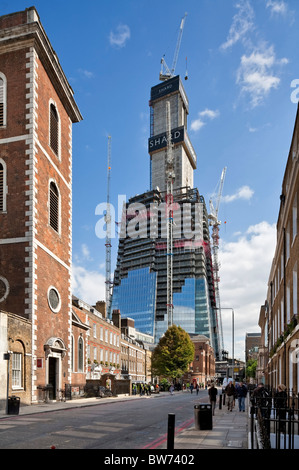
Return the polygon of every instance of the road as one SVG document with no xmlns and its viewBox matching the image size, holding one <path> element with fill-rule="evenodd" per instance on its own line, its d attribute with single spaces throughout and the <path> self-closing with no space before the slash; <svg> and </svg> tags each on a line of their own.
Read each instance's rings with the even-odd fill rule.
<svg viewBox="0 0 299 470">
<path fill-rule="evenodd" d="M 178 433 L 191 425 L 194 418 L 194 405 L 208 400 L 207 392 L 202 389 L 197 397 L 196 392 L 175 392 L 173 396 L 168 393 L 161 393 L 160 396 L 144 397 L 128 401 L 113 401 L 103 404 L 30 415 L 19 415 L 0 420 L 0 449 L 133 449 L 157 449 L 167 440 L 168 420 L 168 413 L 175 413 L 175 432 Z"/>
</svg>

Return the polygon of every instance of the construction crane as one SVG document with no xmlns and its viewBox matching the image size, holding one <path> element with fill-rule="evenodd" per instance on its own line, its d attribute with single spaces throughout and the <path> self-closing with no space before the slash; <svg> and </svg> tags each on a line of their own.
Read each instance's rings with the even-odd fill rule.
<svg viewBox="0 0 299 470">
<path fill-rule="evenodd" d="M 212 226 L 212 250 L 213 256 L 212 258 L 215 293 L 216 309 L 217 329 L 218 345 L 219 351 L 224 351 L 223 334 L 221 314 L 220 296 L 219 287 L 220 278 L 219 277 L 219 270 L 220 266 L 218 261 L 219 239 L 219 227 L 221 223 L 218 219 L 218 215 L 220 203 L 222 195 L 225 177 L 227 168 L 225 167 L 222 172 L 219 184 L 219 188 L 216 194 L 216 203 L 215 208 L 211 197 L 209 203 L 210 208 L 209 221 L 209 225 Z"/>
<path fill-rule="evenodd" d="M 106 307 L 107 317 L 111 316 L 110 315 L 111 288 L 111 222 L 110 199 L 110 190 L 111 168 L 111 136 L 108 136 L 108 156 L 107 161 L 108 159 L 107 166 L 107 206 L 105 218 L 106 226 L 106 240 L 105 244 L 106 250 L 106 282 L 105 280 L 106 288 Z"/>
<path fill-rule="evenodd" d="M 179 52 L 181 43 L 184 26 L 187 15 L 187 13 L 186 12 L 184 16 L 182 19 L 180 24 L 179 33 L 178 37 L 175 51 L 172 65 L 171 70 L 169 69 L 163 55 L 161 62 L 161 69 L 160 73 L 159 78 L 161 81 L 165 81 L 173 77 L 174 77 Z M 187 73 L 185 78 L 187 79 Z"/>
<path fill-rule="evenodd" d="M 166 202 L 167 234 L 167 305 L 167 309 L 168 327 L 172 326 L 173 322 L 173 183 L 175 178 L 174 163 L 173 146 L 171 132 L 171 122 L 170 103 L 168 100 L 166 103 L 167 129 L 167 138 L 166 161 L 165 174 L 167 191 L 166 192 Z"/>
</svg>

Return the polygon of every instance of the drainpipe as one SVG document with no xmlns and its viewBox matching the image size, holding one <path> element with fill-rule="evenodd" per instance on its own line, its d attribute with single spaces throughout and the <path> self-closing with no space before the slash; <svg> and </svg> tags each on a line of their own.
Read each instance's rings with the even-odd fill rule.
<svg viewBox="0 0 299 470">
<path fill-rule="evenodd" d="M 284 260 L 283 267 L 283 285 L 284 305 L 284 329 L 286 326 L 286 321 L 285 321 L 287 313 L 286 310 L 286 230 L 284 226 L 283 231 L 283 256 Z M 287 363 L 286 358 L 286 343 L 284 340 L 284 371 L 283 382 L 286 386 L 286 367 Z"/>
</svg>

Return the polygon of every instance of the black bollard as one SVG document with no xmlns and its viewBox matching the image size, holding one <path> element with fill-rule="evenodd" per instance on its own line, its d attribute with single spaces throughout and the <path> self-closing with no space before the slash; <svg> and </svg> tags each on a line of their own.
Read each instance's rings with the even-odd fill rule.
<svg viewBox="0 0 299 470">
<path fill-rule="evenodd" d="M 219 409 L 222 409 L 222 394 L 220 394 L 219 399 Z"/>
<path fill-rule="evenodd" d="M 168 415 L 168 425 L 167 444 L 167 450 L 174 450 L 174 443 L 175 425 L 175 414 L 171 413 L 169 414 Z"/>
</svg>

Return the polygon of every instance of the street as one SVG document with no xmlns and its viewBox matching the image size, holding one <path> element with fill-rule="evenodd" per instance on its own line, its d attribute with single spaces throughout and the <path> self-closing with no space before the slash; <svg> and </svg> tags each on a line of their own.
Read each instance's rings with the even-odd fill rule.
<svg viewBox="0 0 299 470">
<path fill-rule="evenodd" d="M 131 401 L 122 401 L 70 409 L 30 415 L 9 417 L 0 421 L 0 449 L 6 449 L 146 449 L 157 449 L 167 441 L 168 413 L 174 413 L 176 433 L 191 425 L 194 417 L 194 405 L 200 402 L 208 402 L 207 390 L 200 390 L 198 397 L 195 392 L 175 392 L 173 396 L 166 392 L 156 396 L 137 398 Z"/>
</svg>

